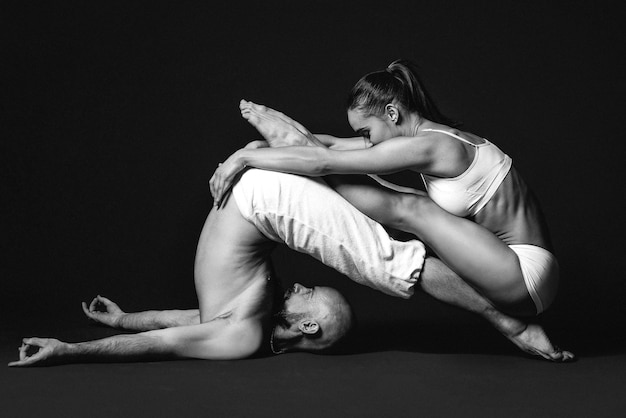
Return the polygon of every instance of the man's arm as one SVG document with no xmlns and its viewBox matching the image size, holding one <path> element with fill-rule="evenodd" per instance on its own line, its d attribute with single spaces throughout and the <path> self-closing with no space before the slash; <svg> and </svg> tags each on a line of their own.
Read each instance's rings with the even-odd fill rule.
<svg viewBox="0 0 626 418">
<path fill-rule="evenodd" d="M 99 295 L 88 306 L 84 301 L 81 305 L 86 316 L 94 321 L 111 327 L 135 331 L 146 331 L 188 325 L 200 324 L 199 309 L 183 310 L 154 310 L 132 313 L 125 313 L 115 302 Z"/>
<path fill-rule="evenodd" d="M 176 327 L 130 335 L 119 335 L 92 341 L 76 343 L 69 343 L 47 338 L 25 338 L 19 350 L 19 360 L 9 363 L 9 367 L 21 367 L 68 363 L 95 362 L 149 361 L 184 358 L 210 359 L 215 360 L 238 359 L 248 357 L 257 351 L 262 341 L 262 333 L 260 324 L 255 324 L 249 321 L 245 322 L 231 323 L 225 320 L 196 325 Z"/>
</svg>

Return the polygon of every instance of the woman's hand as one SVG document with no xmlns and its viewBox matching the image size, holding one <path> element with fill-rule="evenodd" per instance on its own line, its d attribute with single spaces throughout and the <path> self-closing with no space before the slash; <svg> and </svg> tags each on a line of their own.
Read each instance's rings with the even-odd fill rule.
<svg viewBox="0 0 626 418">
<path fill-rule="evenodd" d="M 214 200 L 214 206 L 218 208 L 226 201 L 227 194 L 233 185 L 236 177 L 245 167 L 241 159 L 241 149 L 233 154 L 226 160 L 222 163 L 219 164 L 209 182 L 210 190 Z"/>
<path fill-rule="evenodd" d="M 248 149 L 252 149 L 265 148 L 270 147 L 269 143 L 267 141 L 263 140 L 255 140 L 250 142 L 243 148 Z"/>
</svg>

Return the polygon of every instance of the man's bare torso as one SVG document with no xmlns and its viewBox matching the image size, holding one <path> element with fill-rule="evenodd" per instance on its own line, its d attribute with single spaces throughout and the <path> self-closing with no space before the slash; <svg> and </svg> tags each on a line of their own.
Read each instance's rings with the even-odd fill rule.
<svg viewBox="0 0 626 418">
<path fill-rule="evenodd" d="M 275 244 L 262 235 L 256 228 L 242 217 L 232 196 L 222 208 L 212 210 L 206 221 L 199 240 L 196 255 L 194 274 L 200 310 L 200 322 L 214 322 L 217 330 L 221 332 L 237 332 L 248 337 L 254 333 L 257 349 L 262 347 L 270 328 L 275 284 L 272 279 L 272 272 L 269 256 Z"/>
</svg>

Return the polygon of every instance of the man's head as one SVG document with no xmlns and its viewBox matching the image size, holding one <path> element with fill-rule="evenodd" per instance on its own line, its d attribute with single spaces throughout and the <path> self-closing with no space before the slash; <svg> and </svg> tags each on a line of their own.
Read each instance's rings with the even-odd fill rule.
<svg viewBox="0 0 626 418">
<path fill-rule="evenodd" d="M 344 337 L 354 325 L 354 315 L 348 302 L 338 290 L 328 287 L 319 287 L 307 288 L 297 283 L 285 292 L 283 309 L 276 315 L 274 330 L 272 336 L 272 348 L 275 352 L 296 351 L 320 351 L 330 348 Z"/>
</svg>

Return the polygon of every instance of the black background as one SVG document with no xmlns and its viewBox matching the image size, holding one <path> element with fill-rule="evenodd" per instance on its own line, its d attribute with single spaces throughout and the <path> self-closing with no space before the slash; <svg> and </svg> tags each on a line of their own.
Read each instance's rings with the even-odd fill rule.
<svg viewBox="0 0 626 418">
<path fill-rule="evenodd" d="M 26 334 L 45 331 L 41 323 L 53 320 L 61 329 L 65 318 L 81 318 L 79 302 L 102 293 L 129 310 L 196 306 L 192 275 L 195 246 L 203 221 L 212 204 L 207 182 L 218 162 L 259 135 L 239 116 L 238 103 L 241 97 L 282 110 L 315 132 L 351 136 L 344 109 L 345 96 L 358 78 L 401 57 L 417 62 L 427 85 L 443 112 L 464 123 L 463 128 L 492 140 L 509 155 L 543 204 L 562 269 L 562 287 L 557 301 L 544 319 L 558 338 L 582 355 L 625 350 L 620 331 L 624 329 L 623 160 L 624 28 L 617 13 L 617 2 L 469 2 L 415 1 L 371 2 L 220 2 L 122 3 L 108 2 L 63 2 L 40 7 L 1 3 L 0 18 L 2 34 L 1 155 L 2 160 L 1 273 L 2 286 L 1 323 L 4 331 L 19 327 Z M 282 249 L 274 256 L 280 275 L 288 282 L 331 284 L 348 293 L 364 321 L 447 321 L 447 326 L 469 318 L 420 294 L 407 303 L 357 286 L 310 258 Z"/>
</svg>

